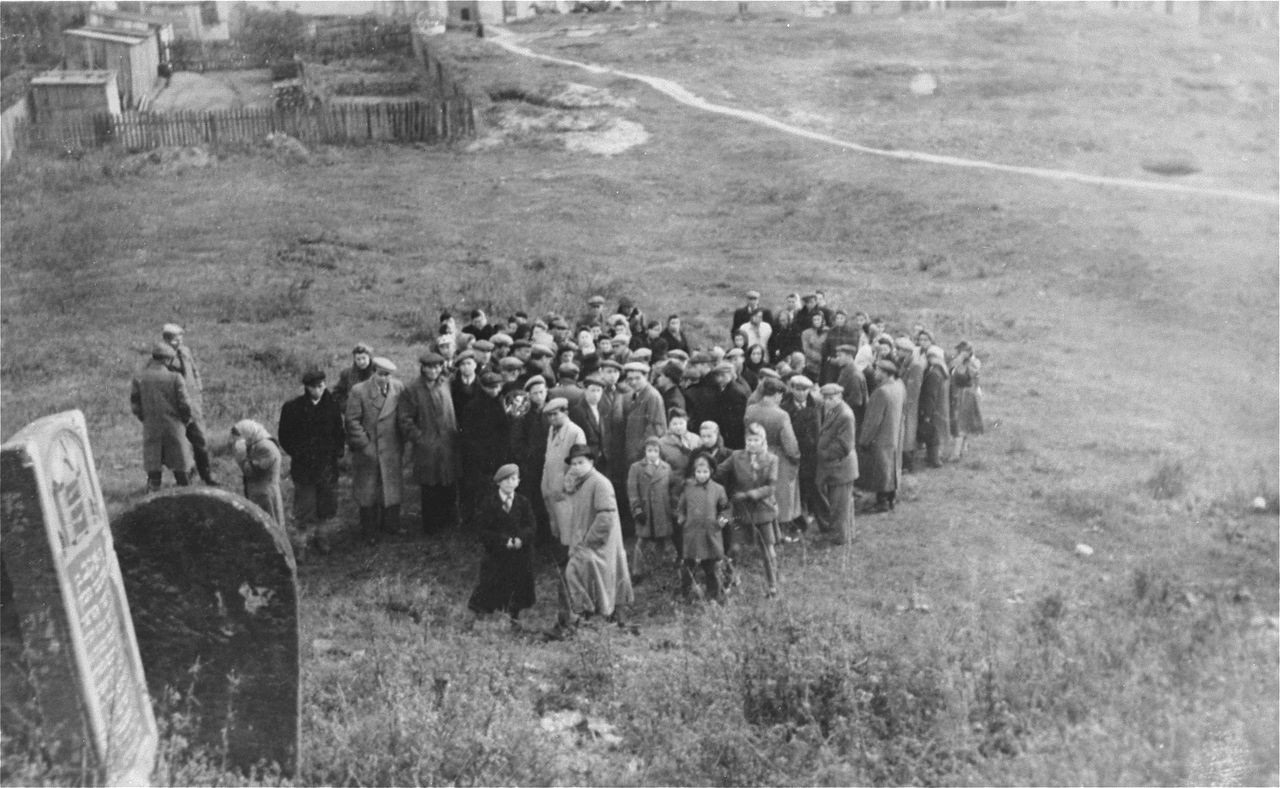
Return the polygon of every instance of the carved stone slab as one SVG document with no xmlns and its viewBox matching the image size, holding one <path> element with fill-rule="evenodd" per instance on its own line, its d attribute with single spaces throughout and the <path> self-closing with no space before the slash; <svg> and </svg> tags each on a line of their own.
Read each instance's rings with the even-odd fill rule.
<svg viewBox="0 0 1280 788">
<path fill-rule="evenodd" d="M 157 732 L 127 601 L 82 413 L 71 411 L 34 421 L 0 448 L 0 562 L 3 566 L 5 689 L 21 685 L 19 698 L 33 701 L 38 721 L 26 716 L 24 722 L 38 724 L 45 739 L 54 742 L 53 767 L 78 782 L 96 782 L 114 785 L 147 784 L 154 764 Z M 5 714 L 6 733 L 20 736 L 11 729 L 19 715 Z"/>
<path fill-rule="evenodd" d="M 194 741 L 239 770 L 275 762 L 286 775 L 296 774 L 299 745 L 299 665 L 296 568 L 288 537 L 270 515 L 241 496 L 216 488 L 176 488 L 149 497 L 115 521 L 116 546 L 126 587 L 132 601 L 140 651 L 153 695 L 177 700 L 177 708 L 195 714 Z"/>
</svg>

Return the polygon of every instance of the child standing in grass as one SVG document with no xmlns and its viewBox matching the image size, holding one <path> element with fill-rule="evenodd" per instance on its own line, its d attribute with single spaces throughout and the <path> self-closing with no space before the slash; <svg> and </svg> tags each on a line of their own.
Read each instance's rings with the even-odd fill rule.
<svg viewBox="0 0 1280 788">
<path fill-rule="evenodd" d="M 633 566 L 633 581 L 638 582 L 645 577 L 650 559 L 645 555 L 652 551 L 656 552 L 656 561 L 660 562 L 665 552 L 665 543 L 673 537 L 672 491 L 671 486 L 672 468 L 661 456 L 661 440 L 651 436 L 644 442 L 644 457 L 632 464 L 628 473 L 627 492 L 634 520 L 637 539 Z"/>
<path fill-rule="evenodd" d="M 695 579 L 694 570 L 701 565 L 705 580 L 707 598 L 723 604 L 724 594 L 719 581 L 719 563 L 724 557 L 722 530 L 729 522 L 727 515 L 729 504 L 724 487 L 712 480 L 712 463 L 708 455 L 699 455 L 693 462 L 692 478 L 686 481 L 675 511 L 676 520 L 683 533 L 683 566 L 681 576 L 681 591 L 688 598 Z"/>
</svg>

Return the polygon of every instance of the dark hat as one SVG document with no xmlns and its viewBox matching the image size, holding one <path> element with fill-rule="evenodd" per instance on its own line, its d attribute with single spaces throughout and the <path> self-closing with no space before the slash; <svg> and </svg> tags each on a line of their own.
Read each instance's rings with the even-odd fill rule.
<svg viewBox="0 0 1280 788">
<path fill-rule="evenodd" d="M 499 361 L 499 367 L 503 370 L 523 370 L 524 364 L 520 359 L 508 356 Z"/>
<path fill-rule="evenodd" d="M 325 380 L 326 376 L 324 370 L 317 368 L 311 368 L 304 373 L 301 380 L 303 385 L 308 386 L 314 385 Z"/>
<path fill-rule="evenodd" d="M 480 377 L 480 382 L 481 386 L 486 388 L 491 387 L 499 387 L 502 385 L 503 381 L 499 374 L 491 371 L 485 371 Z"/>
<path fill-rule="evenodd" d="M 549 322 L 549 327 L 553 329 L 569 329 L 569 324 L 563 317 L 556 317 Z"/>
<path fill-rule="evenodd" d="M 772 378 L 766 377 L 761 382 L 761 390 L 763 395 L 768 396 L 785 393 L 786 388 L 779 378 Z"/>
<path fill-rule="evenodd" d="M 470 349 L 467 349 L 457 354 L 454 359 L 455 366 L 465 360 L 469 360 L 476 361 L 476 357 L 474 351 Z"/>
<path fill-rule="evenodd" d="M 662 444 L 661 439 L 655 436 L 648 436 L 645 440 L 643 445 L 646 449 L 651 446 L 660 449 Z"/>
<path fill-rule="evenodd" d="M 538 384 L 546 385 L 547 381 L 542 375 L 533 375 L 525 381 L 524 388 L 527 392 L 534 386 Z"/>
<path fill-rule="evenodd" d="M 369 344 L 362 342 L 357 342 L 353 348 L 352 355 L 355 355 L 360 353 L 364 353 L 371 356 L 373 355 L 373 350 Z"/>
<path fill-rule="evenodd" d="M 491 352 L 494 348 L 494 343 L 488 340 L 481 339 L 472 343 L 471 346 L 474 350 L 484 352 Z"/>
<path fill-rule="evenodd" d="M 684 367 L 675 361 L 670 361 L 662 367 L 662 374 L 674 383 L 679 384 L 683 378 Z"/>
<path fill-rule="evenodd" d="M 807 293 L 802 296 L 802 301 L 816 301 L 817 295 L 812 293 Z"/>
<path fill-rule="evenodd" d="M 176 357 L 176 352 L 174 348 L 167 343 L 163 342 L 157 342 L 152 346 L 151 356 L 155 359 L 171 359 Z"/>
<path fill-rule="evenodd" d="M 606 385 L 603 379 L 595 374 L 591 374 L 583 382 L 583 387 L 598 386 L 603 389 Z"/>
<path fill-rule="evenodd" d="M 574 444 L 571 448 L 565 459 L 565 463 L 567 464 L 577 457 L 586 457 L 594 461 L 595 457 L 593 449 L 589 446 L 585 444 Z"/>
<path fill-rule="evenodd" d="M 531 346 L 533 351 L 532 353 L 533 357 L 550 357 L 555 355 L 554 351 L 545 345 L 539 344 L 535 344 Z"/>
<path fill-rule="evenodd" d="M 512 349 L 517 350 L 525 348 L 530 348 L 534 345 L 528 340 L 526 339 L 516 339 L 512 344 Z"/>
<path fill-rule="evenodd" d="M 494 346 L 504 346 L 509 347 L 513 345 L 514 341 L 511 336 L 505 333 L 495 333 L 490 340 Z"/>
<path fill-rule="evenodd" d="M 560 377 L 565 377 L 576 378 L 580 372 L 580 368 L 575 364 L 570 362 L 565 363 L 560 365 L 557 372 Z"/>
<path fill-rule="evenodd" d="M 419 358 L 419 363 L 422 365 L 443 365 L 445 361 L 444 357 L 437 353 L 430 351 L 428 351 L 421 354 Z"/>
<path fill-rule="evenodd" d="M 542 408 L 542 412 L 548 414 L 563 410 L 568 411 L 569 403 L 566 397 L 554 397 L 546 402 Z"/>
<path fill-rule="evenodd" d="M 505 479 L 518 474 L 519 470 L 518 464 L 509 463 L 501 466 L 495 473 L 493 479 L 495 483 L 501 482 Z"/>
</svg>

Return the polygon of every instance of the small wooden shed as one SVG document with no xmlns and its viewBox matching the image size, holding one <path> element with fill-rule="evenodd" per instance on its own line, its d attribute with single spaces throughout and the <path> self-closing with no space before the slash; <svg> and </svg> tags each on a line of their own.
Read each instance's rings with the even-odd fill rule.
<svg viewBox="0 0 1280 788">
<path fill-rule="evenodd" d="M 120 114 L 121 108 L 115 72 L 108 70 L 52 70 L 33 78 L 30 84 L 28 116 L 32 122 L 43 123 L 67 118 L 101 113 Z"/>
<path fill-rule="evenodd" d="M 148 98 L 158 79 L 160 61 L 156 36 L 149 32 L 84 27 L 64 30 L 64 65 L 69 70 L 110 70 L 116 73 L 120 104 L 126 109 L 135 109 Z"/>
<path fill-rule="evenodd" d="M 122 11 L 91 8 L 86 14 L 85 22 L 88 27 L 152 33 L 156 38 L 160 62 L 170 62 L 172 58 L 172 46 L 175 35 L 174 25 L 172 19 L 151 15 L 138 14 Z"/>
</svg>

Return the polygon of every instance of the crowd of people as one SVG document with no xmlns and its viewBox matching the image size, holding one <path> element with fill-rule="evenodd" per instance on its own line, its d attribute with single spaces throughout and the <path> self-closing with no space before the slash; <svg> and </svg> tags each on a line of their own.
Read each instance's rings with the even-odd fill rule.
<svg viewBox="0 0 1280 788">
<path fill-rule="evenodd" d="M 618 620 L 619 608 L 634 600 L 634 585 L 656 575 L 678 573 L 681 592 L 721 602 L 741 578 L 733 560 L 749 541 L 761 552 L 766 595 L 778 594 L 777 546 L 803 539 L 846 545 L 854 536 L 854 512 L 893 512 L 901 473 L 939 467 L 950 444 L 952 460 L 963 456 L 968 436 L 982 433 L 978 357 L 964 340 L 949 355 L 923 324 L 890 334 L 883 318 L 829 307 L 822 292 L 788 295 L 776 313 L 760 305 L 760 293 L 751 290 L 726 327 L 724 347 L 689 339 L 678 314 L 651 321 L 626 297 L 610 312 L 598 295 L 573 320 L 553 313 L 537 320 L 520 311 L 496 326 L 482 309 L 471 310 L 464 323 L 445 311 L 436 337 L 417 359 L 417 375 L 405 383 L 393 361 L 360 342 L 330 389 L 325 370 L 311 369 L 301 376 L 302 393 L 282 405 L 276 437 L 261 423 L 245 418 L 230 428 L 245 494 L 288 530 L 297 550 L 330 551 L 337 530 L 339 478 L 348 469 L 359 518 L 358 537 L 369 543 L 408 530 L 401 516 L 406 480 L 418 487 L 422 533 L 467 529 L 483 547 L 480 580 L 468 604 L 479 614 L 505 611 L 514 620 L 534 602 L 536 552 L 554 558 L 558 573 L 557 636 L 594 617 Z M 202 380 L 181 326 L 168 324 L 132 387 L 132 410 L 142 422 L 148 490 L 158 490 L 166 466 L 178 485 L 190 484 L 192 466 L 206 484 L 213 484 L 201 401 Z M 294 491 L 292 517 L 286 514 L 280 486 L 285 454 Z"/>
</svg>

